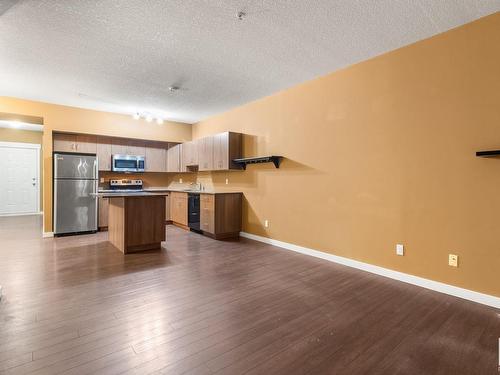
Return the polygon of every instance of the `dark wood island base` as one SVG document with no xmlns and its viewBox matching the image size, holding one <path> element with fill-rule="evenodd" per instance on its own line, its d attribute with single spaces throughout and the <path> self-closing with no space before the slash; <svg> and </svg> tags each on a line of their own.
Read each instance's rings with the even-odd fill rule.
<svg viewBox="0 0 500 375">
<path fill-rule="evenodd" d="M 149 194 L 145 195 L 131 195 L 109 196 L 109 215 L 108 222 L 109 240 L 114 246 L 125 254 L 135 252 L 149 250 L 161 249 L 161 242 L 166 240 L 165 219 L 165 196 L 160 194 Z"/>
</svg>

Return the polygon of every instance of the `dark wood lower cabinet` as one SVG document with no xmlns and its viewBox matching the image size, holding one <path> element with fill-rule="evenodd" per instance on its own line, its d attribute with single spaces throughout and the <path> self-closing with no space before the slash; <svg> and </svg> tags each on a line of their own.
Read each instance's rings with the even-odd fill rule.
<svg viewBox="0 0 500 375">
<path fill-rule="evenodd" d="M 218 194 L 200 194 L 200 228 L 204 234 L 216 239 L 233 238 L 237 238 L 241 229 L 242 203 L 242 193 L 220 193 Z"/>
<path fill-rule="evenodd" d="M 161 249 L 161 242 L 166 240 L 165 223 L 165 196 L 128 196 L 126 197 L 113 197 L 109 199 L 109 241 L 117 248 L 125 254 L 132 252 L 155 249 Z"/>
</svg>

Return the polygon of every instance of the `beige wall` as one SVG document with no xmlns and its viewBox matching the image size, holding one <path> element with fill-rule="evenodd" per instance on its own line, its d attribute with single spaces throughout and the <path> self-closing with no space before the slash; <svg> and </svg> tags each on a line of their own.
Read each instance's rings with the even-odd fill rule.
<svg viewBox="0 0 500 375">
<path fill-rule="evenodd" d="M 16 129 L 6 128 L 0 128 L 0 142 L 18 142 L 23 143 L 42 144 L 43 133 L 38 131 L 32 131 Z"/>
<path fill-rule="evenodd" d="M 24 130 L 7 128 L 0 128 L 0 142 L 12 142 L 21 143 L 42 144 L 43 133 L 41 132 Z M 41 147 L 40 152 L 40 181 L 42 181 L 40 185 L 40 210 L 42 210 L 43 193 L 43 150 Z"/>
<path fill-rule="evenodd" d="M 162 125 L 147 122 L 143 120 L 135 120 L 130 116 L 57 105 L 5 97 L 0 97 L 0 112 L 4 112 L 43 117 L 44 121 L 44 128 L 42 145 L 43 151 L 43 178 L 44 197 L 43 201 L 44 211 L 44 232 L 52 232 L 52 131 L 61 131 L 94 134 L 154 140 L 179 142 L 191 140 L 192 126 L 174 122 L 166 122 Z"/>
<path fill-rule="evenodd" d="M 276 154 L 287 157 L 279 170 L 268 164 L 249 166 L 246 172 L 212 173 L 212 181 L 218 189 L 243 190 L 245 196 L 244 225 L 245 231 L 478 291 L 500 296 L 500 160 L 475 158 L 475 150 L 500 148 L 500 13 L 473 23 L 298 86 L 201 122 L 193 127 L 193 139 L 227 130 L 250 134 L 244 141 L 245 156 Z M 447 265 L 448 252 L 460 255 L 460 266 L 457 270 Z M 396 243 L 404 243 L 406 251 L 404 258 L 395 255 Z M 265 218 L 271 221 L 268 230 L 262 225 Z M 231 181 L 227 187 L 224 183 L 226 177 Z"/>
</svg>

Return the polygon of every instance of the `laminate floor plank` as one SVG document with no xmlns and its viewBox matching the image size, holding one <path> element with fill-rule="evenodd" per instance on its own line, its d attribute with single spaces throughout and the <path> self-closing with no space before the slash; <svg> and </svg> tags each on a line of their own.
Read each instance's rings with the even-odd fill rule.
<svg viewBox="0 0 500 375">
<path fill-rule="evenodd" d="M 41 216 L 0 217 L 0 280 L 4 295 L 0 305 L 0 375 L 166 374 L 209 375 L 376 374 L 497 374 L 500 327 L 500 311 L 488 307 L 250 240 L 218 241 L 171 226 L 167 226 L 167 240 L 162 250 L 123 255 L 108 243 L 106 231 L 90 235 L 41 239 Z"/>
</svg>

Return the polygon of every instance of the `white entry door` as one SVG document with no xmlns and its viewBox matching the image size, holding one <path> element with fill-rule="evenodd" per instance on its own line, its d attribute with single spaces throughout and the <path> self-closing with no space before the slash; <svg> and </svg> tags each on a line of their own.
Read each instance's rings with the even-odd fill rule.
<svg viewBox="0 0 500 375">
<path fill-rule="evenodd" d="M 17 143 L 0 143 L 0 215 L 7 215 L 39 213 L 39 164 L 40 146 L 36 145 Z"/>
</svg>

